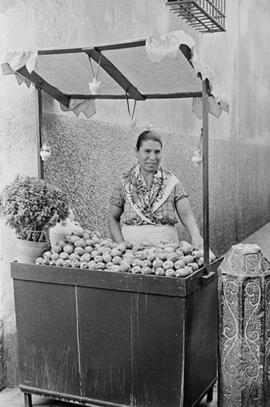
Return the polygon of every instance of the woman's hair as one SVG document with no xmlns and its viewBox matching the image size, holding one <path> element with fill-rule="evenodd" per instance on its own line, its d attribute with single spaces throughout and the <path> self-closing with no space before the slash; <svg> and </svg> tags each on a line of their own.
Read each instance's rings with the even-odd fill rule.
<svg viewBox="0 0 270 407">
<path fill-rule="evenodd" d="M 162 148 L 162 141 L 160 135 L 155 132 L 151 130 L 144 130 L 143 132 L 139 134 L 136 144 L 136 149 L 138 152 L 143 142 L 146 141 L 151 140 L 159 142 Z"/>
</svg>

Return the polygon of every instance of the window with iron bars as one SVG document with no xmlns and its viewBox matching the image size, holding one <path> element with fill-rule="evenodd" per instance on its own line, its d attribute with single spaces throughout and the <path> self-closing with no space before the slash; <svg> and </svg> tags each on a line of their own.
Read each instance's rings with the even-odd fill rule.
<svg viewBox="0 0 270 407">
<path fill-rule="evenodd" d="M 225 18 L 226 0 L 167 0 L 166 3 L 171 9 L 175 13 L 185 20 L 189 24 L 197 30 L 201 32 L 206 32 L 211 33 L 216 32 L 225 31 Z"/>
</svg>

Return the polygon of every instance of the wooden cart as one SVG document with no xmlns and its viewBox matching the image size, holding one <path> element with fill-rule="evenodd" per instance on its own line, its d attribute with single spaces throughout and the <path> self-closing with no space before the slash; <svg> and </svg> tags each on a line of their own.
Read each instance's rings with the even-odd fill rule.
<svg viewBox="0 0 270 407">
<path fill-rule="evenodd" d="M 17 325 L 20 387 L 25 395 L 25 406 L 32 407 L 31 394 L 38 394 L 61 400 L 95 406 L 180 407 L 194 406 L 207 394 L 210 402 L 213 385 L 216 380 L 217 348 L 217 303 L 216 272 L 220 259 L 210 265 L 210 272 L 206 277 L 204 268 L 185 278 L 173 278 L 117 273 L 15 263 L 11 263 L 11 272 L 14 283 L 16 318 Z"/>
</svg>

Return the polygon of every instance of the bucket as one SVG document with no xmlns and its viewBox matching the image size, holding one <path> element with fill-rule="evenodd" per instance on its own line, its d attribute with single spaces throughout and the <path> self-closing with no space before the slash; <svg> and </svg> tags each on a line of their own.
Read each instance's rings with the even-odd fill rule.
<svg viewBox="0 0 270 407">
<path fill-rule="evenodd" d="M 36 242 L 19 239 L 17 239 L 17 261 L 23 263 L 29 263 L 34 264 L 36 259 L 36 258 L 40 257 L 49 245 L 49 243 L 47 242 Z"/>
</svg>

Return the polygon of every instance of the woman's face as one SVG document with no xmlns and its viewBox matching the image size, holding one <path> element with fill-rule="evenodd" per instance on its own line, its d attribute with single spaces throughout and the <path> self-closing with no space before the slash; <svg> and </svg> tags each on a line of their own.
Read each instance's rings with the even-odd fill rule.
<svg viewBox="0 0 270 407">
<path fill-rule="evenodd" d="M 136 156 L 143 171 L 150 173 L 155 173 L 160 163 L 161 159 L 161 153 L 162 149 L 161 145 L 158 141 L 152 140 L 146 140 L 148 141 L 143 141 L 139 149 L 139 150 L 136 151 Z"/>
</svg>

